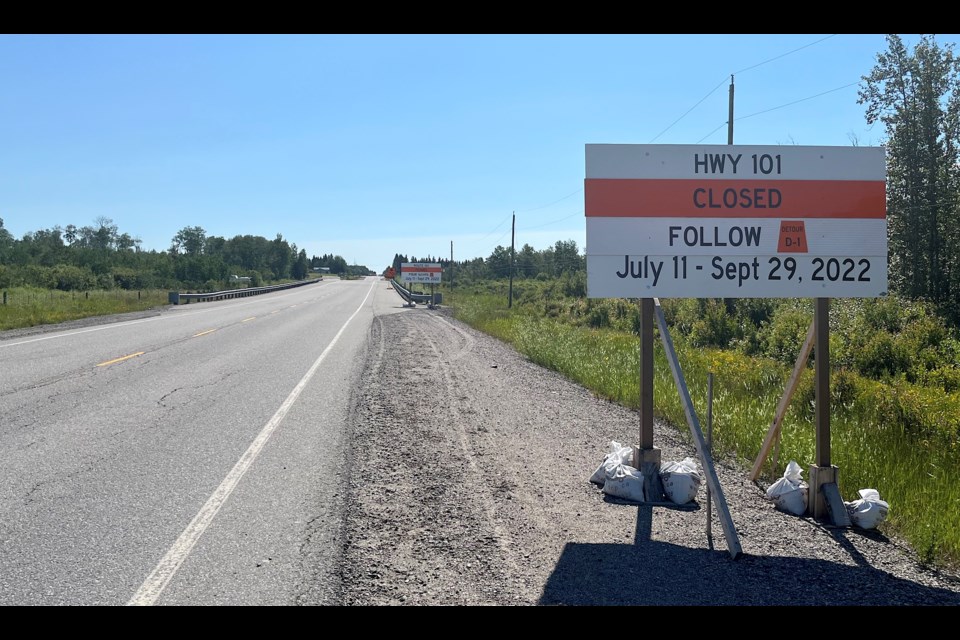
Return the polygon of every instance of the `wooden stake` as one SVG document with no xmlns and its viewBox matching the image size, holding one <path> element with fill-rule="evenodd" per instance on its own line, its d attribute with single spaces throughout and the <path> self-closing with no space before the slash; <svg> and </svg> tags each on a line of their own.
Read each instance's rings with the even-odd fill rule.
<svg viewBox="0 0 960 640">
<path fill-rule="evenodd" d="M 796 362 L 795 367 L 777 407 L 774 420 L 767 434 L 750 475 L 750 480 L 755 482 L 759 476 L 761 468 L 775 439 L 777 439 L 777 448 L 779 452 L 779 437 L 783 419 L 790 402 L 799 382 L 801 374 L 806 367 L 806 363 L 814 344 L 815 338 L 815 323 L 811 322 L 806 338 Z"/>
</svg>

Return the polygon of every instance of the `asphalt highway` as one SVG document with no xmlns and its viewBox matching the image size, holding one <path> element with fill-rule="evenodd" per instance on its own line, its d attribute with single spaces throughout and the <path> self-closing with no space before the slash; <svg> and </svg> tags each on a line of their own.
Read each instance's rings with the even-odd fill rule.
<svg viewBox="0 0 960 640">
<path fill-rule="evenodd" d="M 151 317 L 0 340 L 0 605 L 260 605 L 325 604 L 332 596 L 323 585 L 337 550 L 351 392 L 360 375 L 370 327 L 378 305 L 387 313 L 402 302 L 385 281 L 373 277 L 357 281 L 326 280 L 299 288 L 248 298 L 177 306 Z"/>
</svg>

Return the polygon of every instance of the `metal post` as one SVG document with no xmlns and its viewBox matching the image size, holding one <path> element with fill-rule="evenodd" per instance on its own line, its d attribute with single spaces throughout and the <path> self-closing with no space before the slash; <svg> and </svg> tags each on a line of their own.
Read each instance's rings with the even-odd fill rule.
<svg viewBox="0 0 960 640">
<path fill-rule="evenodd" d="M 680 366 L 659 300 L 655 300 L 656 308 L 656 318 L 660 331 L 660 336 L 668 363 L 683 404 L 685 415 L 700 459 L 703 464 L 707 487 L 711 489 L 716 498 L 718 513 L 730 553 L 733 558 L 738 557 L 742 551 L 736 531 L 708 448 L 686 384 Z"/>
<path fill-rule="evenodd" d="M 7 291 L 4 291 L 3 294 L 3 305 L 6 305 L 7 303 Z"/>
<path fill-rule="evenodd" d="M 512 308 L 513 275 L 514 265 L 514 253 L 515 231 L 515 213 L 514 213 L 512 222 L 511 241 L 511 255 L 509 281 L 509 289 L 508 308 Z"/>
<path fill-rule="evenodd" d="M 712 410 L 713 386 L 713 372 L 708 373 L 707 388 L 707 393 L 708 397 L 707 402 L 707 451 L 712 459 L 712 423 L 713 419 Z M 711 529 L 712 521 L 712 516 L 711 493 L 709 486 L 706 487 L 706 503 L 707 523 L 706 530 L 708 540 L 712 537 Z"/>
</svg>

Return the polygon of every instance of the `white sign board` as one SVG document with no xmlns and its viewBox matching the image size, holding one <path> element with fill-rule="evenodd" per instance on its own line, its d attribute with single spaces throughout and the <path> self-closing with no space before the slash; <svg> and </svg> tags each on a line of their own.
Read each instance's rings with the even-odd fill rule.
<svg viewBox="0 0 960 640">
<path fill-rule="evenodd" d="M 442 268 L 439 263 L 401 263 L 400 278 L 402 282 L 413 283 L 441 283 Z"/>
<path fill-rule="evenodd" d="M 585 211 L 588 297 L 762 298 L 877 297 L 887 292 L 886 167 L 883 147 L 812 147 L 792 146 L 587 144 L 586 148 Z"/>
</svg>

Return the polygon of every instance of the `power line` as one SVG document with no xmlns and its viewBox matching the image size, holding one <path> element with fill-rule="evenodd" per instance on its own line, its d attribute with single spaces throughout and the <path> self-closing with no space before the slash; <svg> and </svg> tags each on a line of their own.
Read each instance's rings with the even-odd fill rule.
<svg viewBox="0 0 960 640">
<path fill-rule="evenodd" d="M 779 55 L 736 72 L 731 75 L 736 75 L 763 65 L 814 45 L 833 37 L 838 34 L 832 34 L 816 41 L 785 53 Z M 681 120 L 725 83 L 727 82 L 726 76 L 720 83 L 709 92 L 668 127 L 662 131 L 650 141 L 652 143 Z"/>
<path fill-rule="evenodd" d="M 564 221 L 578 215 L 582 215 L 585 211 L 582 209 L 562 218 L 558 219 L 541 224 L 527 227 L 524 227 L 518 230 L 524 231 L 527 230 L 535 229 L 550 225 L 555 223 Z"/>
<path fill-rule="evenodd" d="M 534 211 L 545 208 L 571 197 L 583 191 L 584 189 L 580 188 L 550 203 L 532 209 L 522 210 L 520 212 L 527 212 Z M 526 227 L 519 230 L 526 230 L 538 228 L 566 220 L 583 213 L 583 209 L 566 217 L 554 220 L 538 225 L 530 227 Z M 498 230 L 511 216 L 507 216 L 504 220 L 499 223 L 493 230 L 474 242 L 478 244 L 482 242 Z M 509 232 L 504 232 L 496 242 L 493 248 L 495 248 L 505 236 Z"/>
<path fill-rule="evenodd" d="M 804 98 L 788 103 L 744 116 L 733 119 L 737 121 L 765 113 L 792 105 L 831 93 L 837 91 L 853 86 L 858 85 L 859 81 L 850 83 L 834 89 L 828 90 L 818 94 Z"/>
<path fill-rule="evenodd" d="M 545 208 L 562 201 L 578 193 L 582 192 L 582 188 L 579 189 L 548 204 L 537 207 L 530 209 L 523 210 L 519 210 L 520 213 L 530 212 Z"/>
<path fill-rule="evenodd" d="M 649 141 L 652 143 L 676 124 L 723 85 L 727 81 L 726 76 L 721 82 L 676 120 L 652 139 Z"/>
<path fill-rule="evenodd" d="M 705 136 L 696 142 L 698 144 L 710 136 L 721 128 L 725 126 L 727 126 L 728 122 L 724 122 Z"/>
<path fill-rule="evenodd" d="M 492 230 L 479 240 L 476 242 L 480 242 L 488 237 L 494 233 L 501 226 L 506 222 L 506 220 L 510 218 L 509 214 L 503 221 L 494 227 L 494 229 Z"/>
<path fill-rule="evenodd" d="M 735 122 L 762 114 L 790 106 L 834 92 L 853 86 L 858 85 L 860 81 L 857 81 L 813 95 L 793 101 L 740 117 L 734 118 Z M 701 142 L 712 135 L 718 130 L 729 123 L 724 121 L 723 123 L 699 140 L 698 139 L 697 143 Z"/>
<path fill-rule="evenodd" d="M 491 251 L 497 247 L 497 246 L 501 246 L 500 244 L 500 240 L 501 240 L 506 236 L 509 231 L 505 232 L 504 232 L 496 242 L 496 243 L 491 249 Z"/>
<path fill-rule="evenodd" d="M 737 75 L 745 71 L 753 69 L 773 61 L 791 54 L 814 45 L 824 41 L 837 35 L 838 34 L 831 34 L 821 39 L 788 52 L 775 57 L 740 70 L 734 73 L 733 75 Z"/>
</svg>

